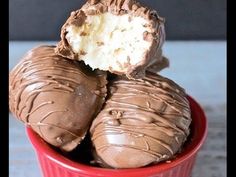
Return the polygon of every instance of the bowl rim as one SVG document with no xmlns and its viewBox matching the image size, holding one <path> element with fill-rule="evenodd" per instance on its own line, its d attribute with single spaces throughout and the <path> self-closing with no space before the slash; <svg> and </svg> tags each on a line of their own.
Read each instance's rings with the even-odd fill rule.
<svg viewBox="0 0 236 177">
<path fill-rule="evenodd" d="M 134 174 L 147 173 L 151 171 L 155 171 L 156 173 L 166 171 L 175 167 L 186 161 L 195 155 L 199 150 L 203 144 L 206 138 L 208 129 L 207 120 L 204 112 L 200 105 L 194 100 L 191 96 L 187 95 L 187 100 L 188 98 L 190 104 L 191 112 L 193 119 L 193 125 L 195 125 L 192 140 L 188 147 L 186 147 L 184 151 L 177 155 L 175 159 L 170 162 L 172 163 L 165 163 L 165 162 L 154 165 L 149 166 L 140 168 L 128 169 L 110 169 L 95 167 L 90 166 L 73 161 L 65 157 L 54 150 L 29 127 L 26 127 L 26 131 L 29 140 L 32 144 L 36 151 L 38 155 L 43 155 L 55 163 L 60 166 L 76 173 L 91 175 L 97 174 L 98 175 L 113 175 L 117 173 Z"/>
</svg>

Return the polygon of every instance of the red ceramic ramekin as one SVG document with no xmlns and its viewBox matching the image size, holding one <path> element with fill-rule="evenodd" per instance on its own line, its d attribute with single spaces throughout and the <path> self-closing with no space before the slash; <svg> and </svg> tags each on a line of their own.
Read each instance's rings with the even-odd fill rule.
<svg viewBox="0 0 236 177">
<path fill-rule="evenodd" d="M 195 162 L 195 159 L 199 150 L 203 144 L 207 134 L 207 123 L 205 115 L 202 109 L 196 101 L 188 95 L 188 99 L 190 102 L 191 111 L 192 115 L 191 134 L 190 139 L 186 144 L 183 152 L 179 154 L 176 158 L 169 163 L 164 162 L 159 164 L 147 167 L 134 169 L 108 169 L 93 167 L 75 162 L 65 157 L 54 150 L 44 141 L 35 133 L 29 128 L 26 129 L 29 138 L 35 149 L 42 172 L 45 177 L 191 177 L 191 172 Z"/>
</svg>

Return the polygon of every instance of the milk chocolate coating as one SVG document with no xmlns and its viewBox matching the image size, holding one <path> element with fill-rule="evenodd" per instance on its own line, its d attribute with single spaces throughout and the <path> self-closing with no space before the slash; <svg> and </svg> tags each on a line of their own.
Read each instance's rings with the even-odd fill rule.
<svg viewBox="0 0 236 177">
<path fill-rule="evenodd" d="M 74 60 L 80 60 L 80 55 L 87 55 L 83 52 L 79 54 L 74 52 L 68 42 L 66 38 L 67 33 L 66 28 L 70 25 L 82 26 L 86 20 L 87 16 L 89 16 L 103 13 L 108 12 L 118 16 L 121 15 L 128 14 L 132 17 L 141 17 L 145 19 L 150 22 L 150 27 L 152 30 L 152 32 L 144 32 L 143 39 L 151 42 L 150 48 L 145 52 L 143 56 L 142 61 L 134 65 L 127 63 L 129 65 L 126 73 L 116 71 L 109 69 L 110 72 L 116 74 L 121 75 L 125 74 L 128 78 L 140 78 L 144 77 L 146 68 L 155 63 L 157 66 L 159 62 L 162 63 L 162 57 L 159 57 L 158 53 L 159 53 L 164 43 L 165 39 L 164 18 L 160 17 L 156 11 L 148 8 L 142 5 L 138 2 L 134 0 L 88 0 L 86 4 L 80 9 L 71 13 L 71 15 L 68 19 L 63 26 L 61 30 L 61 41 L 57 45 L 55 52 L 60 55 Z M 158 72 L 167 66 L 162 64 L 158 68 Z M 107 62 L 101 60 L 101 62 Z"/>
<path fill-rule="evenodd" d="M 115 79 L 110 85 L 109 90 L 109 97 L 103 109 L 94 120 L 90 129 L 92 140 L 96 150 L 96 154 L 109 166 L 115 168 L 137 168 L 167 160 L 173 157 L 181 148 L 190 132 L 189 128 L 191 121 L 190 107 L 185 92 L 182 88 L 172 81 L 159 75 L 149 72 L 148 71 L 143 79 L 133 80 L 128 80 L 124 78 Z"/>
<path fill-rule="evenodd" d="M 159 58 L 159 59 L 147 68 L 147 70 L 154 73 L 158 73 L 160 71 L 164 68 L 166 68 L 170 66 L 169 59 L 164 56 L 163 55 L 162 49 L 161 48 L 157 54 L 157 58 Z"/>
<path fill-rule="evenodd" d="M 15 67 L 10 73 L 9 94 L 9 103 L 11 112 L 20 120 L 29 126 L 43 138 L 47 142 L 65 151 L 70 151 L 78 145 L 84 137 L 93 119 L 101 108 L 105 100 L 106 92 L 106 73 L 98 71 L 91 71 L 82 63 L 66 59 L 54 53 L 54 46 L 40 46 L 29 51 Z"/>
</svg>

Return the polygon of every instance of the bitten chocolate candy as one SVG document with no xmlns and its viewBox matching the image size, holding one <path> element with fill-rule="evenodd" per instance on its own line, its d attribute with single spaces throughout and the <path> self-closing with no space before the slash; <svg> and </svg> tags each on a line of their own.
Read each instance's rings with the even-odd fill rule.
<svg viewBox="0 0 236 177">
<path fill-rule="evenodd" d="M 40 46 L 28 52 L 14 69 L 10 72 L 9 97 L 10 110 L 17 118 L 25 123 L 41 136 L 45 141 L 65 151 L 71 151 L 79 144 L 84 137 L 93 119 L 101 108 L 105 100 L 106 92 L 106 73 L 98 71 L 91 72 L 84 64 L 69 60 L 55 54 L 53 46 Z"/>
<path fill-rule="evenodd" d="M 61 41 L 57 44 L 56 53 L 65 57 L 75 60 L 82 60 L 93 69 L 98 69 L 121 75 L 125 75 L 129 78 L 140 78 L 144 76 L 146 68 L 154 64 L 162 63 L 159 68 L 157 65 L 158 71 L 167 66 L 163 64 L 163 58 L 159 54 L 165 39 L 164 19 L 160 17 L 156 11 L 143 6 L 139 3 L 133 0 L 90 0 L 80 9 L 71 13 L 71 15 L 62 27 L 61 34 Z"/>
<path fill-rule="evenodd" d="M 191 122 L 191 116 L 189 103 L 186 97 L 185 91 L 182 88 L 172 81 L 159 75 L 149 72 L 148 71 L 143 79 L 135 80 L 128 80 L 124 78 L 117 79 L 110 83 L 109 92 L 109 97 L 103 109 L 94 120 L 90 129 L 92 139 L 98 159 L 102 160 L 104 164 L 114 168 L 136 168 L 145 166 L 151 164 L 170 159 L 178 152 L 179 152 L 190 131 L 189 127 Z"/>
</svg>

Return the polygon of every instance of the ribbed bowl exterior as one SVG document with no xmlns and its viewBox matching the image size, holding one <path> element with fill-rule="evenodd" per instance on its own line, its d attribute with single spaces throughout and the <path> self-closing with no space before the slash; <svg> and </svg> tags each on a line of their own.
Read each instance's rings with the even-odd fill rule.
<svg viewBox="0 0 236 177">
<path fill-rule="evenodd" d="M 42 170 L 43 174 L 44 177 L 95 177 L 99 176 L 100 177 L 101 175 L 94 174 L 93 176 L 80 173 L 77 173 L 73 171 L 66 169 L 54 162 L 49 160 L 47 157 L 40 154 L 36 154 L 38 155 L 38 160 Z M 160 173 L 159 171 L 158 174 L 157 174 L 155 170 L 148 172 L 145 174 L 139 173 L 141 174 L 128 175 L 122 174 L 121 177 L 125 176 L 126 177 L 190 177 L 191 175 L 192 169 L 195 162 L 195 156 L 193 156 L 193 157 L 182 163 L 182 164 L 171 169 Z M 107 175 L 103 175 L 104 177 L 108 177 Z"/>
<path fill-rule="evenodd" d="M 186 145 L 185 150 L 177 156 L 174 160 L 169 163 L 162 163 L 148 167 L 141 168 L 135 169 L 106 169 L 93 167 L 77 163 L 70 160 L 60 154 L 54 150 L 35 133 L 33 131 L 30 127 L 26 129 L 29 139 L 33 145 L 38 158 L 38 161 L 40 165 L 43 177 L 190 177 L 195 161 L 197 154 L 199 150 L 203 144 L 207 134 L 207 123 L 205 115 L 203 111 L 197 102 L 192 98 L 188 95 L 188 99 L 190 103 L 191 110 L 193 122 L 192 123 L 192 133 L 191 137 L 192 141 Z"/>
</svg>

